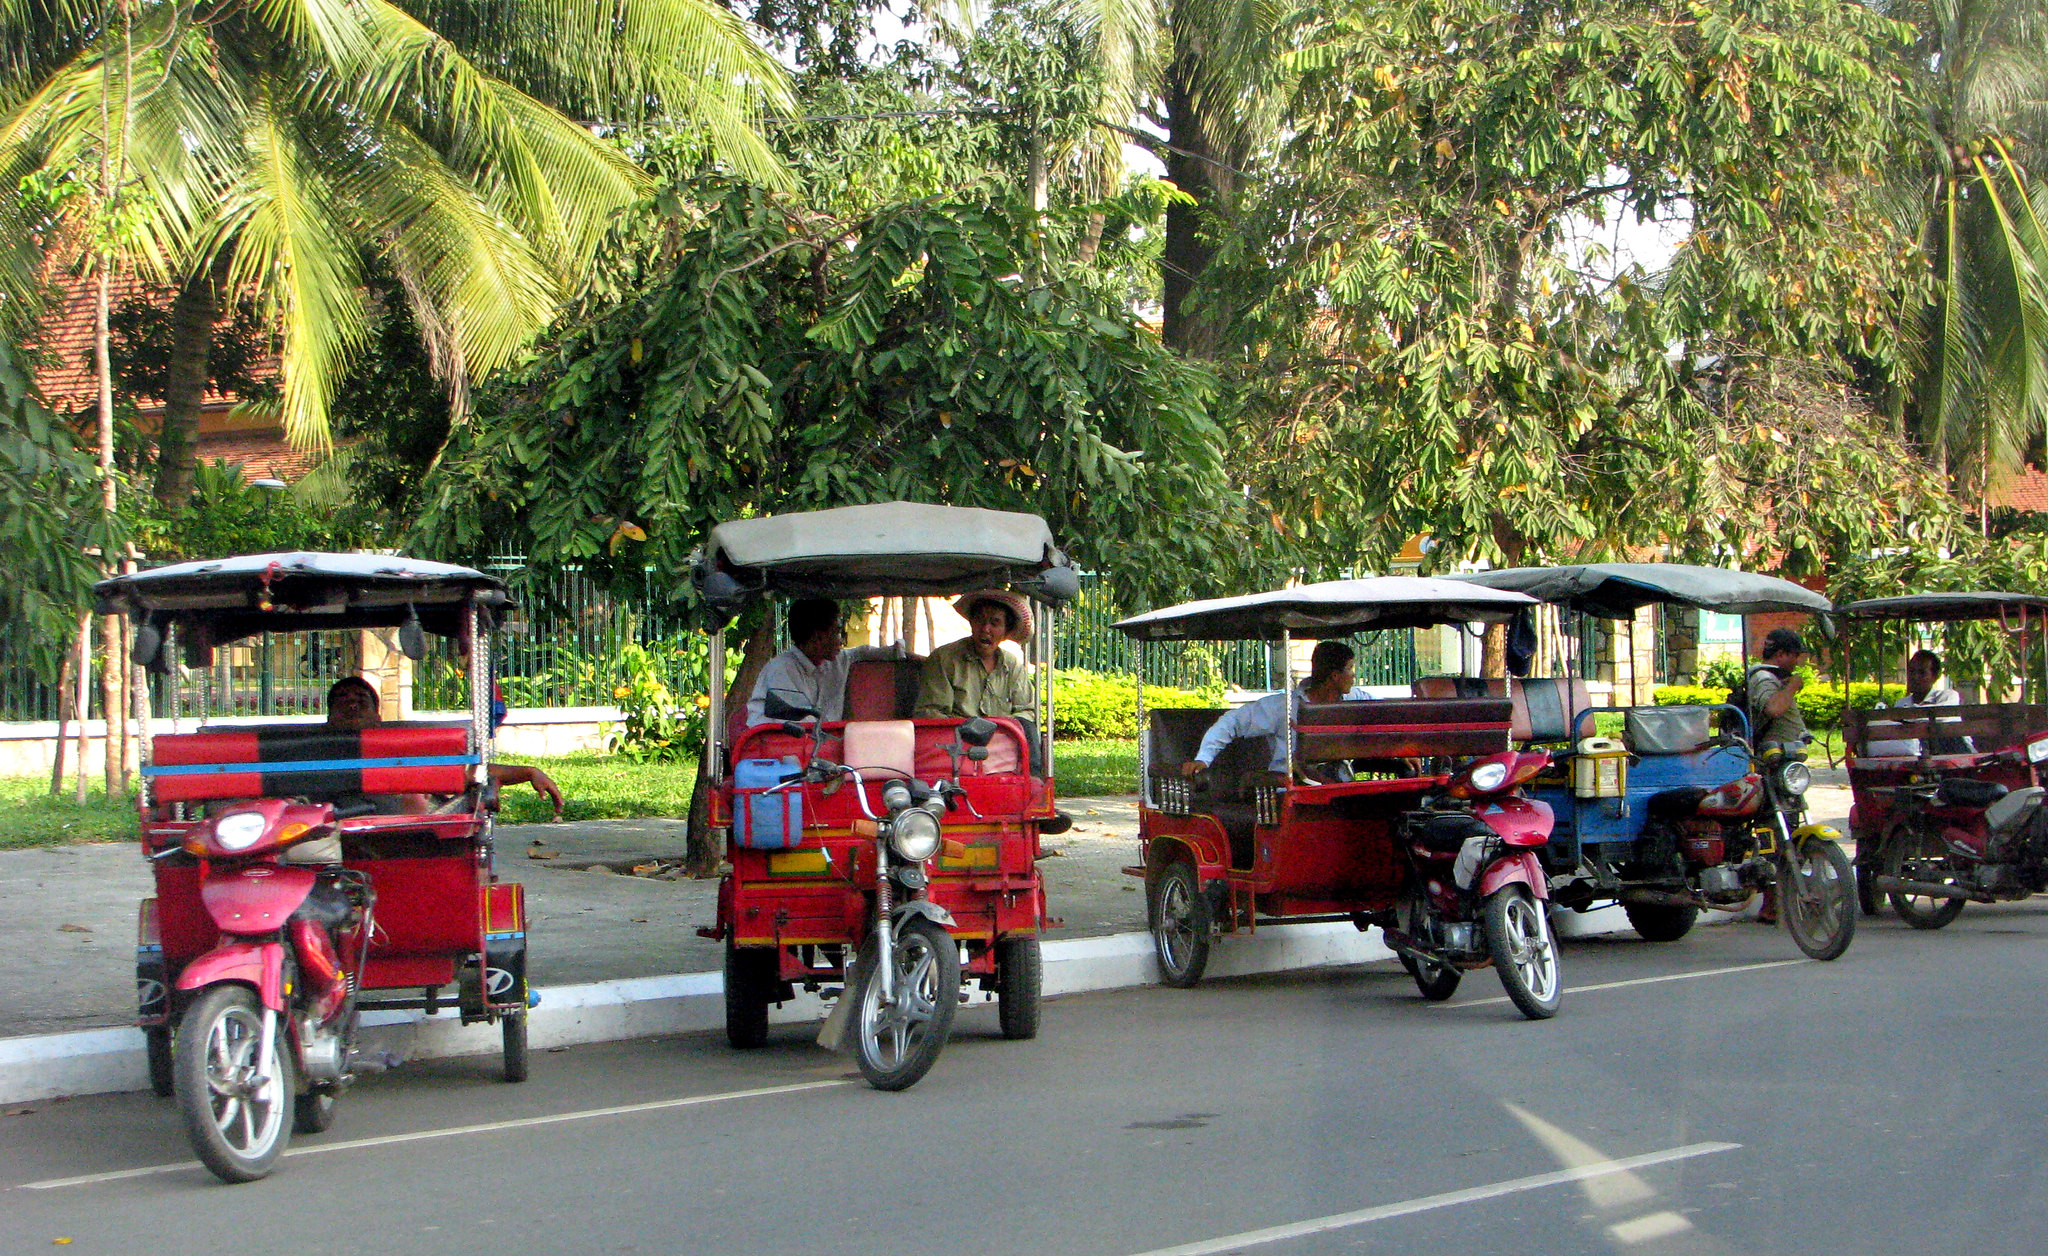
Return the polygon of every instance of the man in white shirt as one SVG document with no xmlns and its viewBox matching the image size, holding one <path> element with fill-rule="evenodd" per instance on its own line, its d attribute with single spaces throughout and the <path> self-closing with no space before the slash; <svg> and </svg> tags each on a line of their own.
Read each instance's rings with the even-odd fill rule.
<svg viewBox="0 0 2048 1256">
<path fill-rule="evenodd" d="M 771 692 L 793 707 L 814 711 L 827 722 L 843 719 L 848 668 L 853 663 L 868 659 L 898 657 L 893 647 L 858 647 L 844 650 L 843 618 L 838 603 L 825 599 L 801 599 L 789 604 L 785 621 L 793 646 L 772 658 L 760 672 L 747 705 L 748 725 L 765 722 L 764 701 Z"/>
<path fill-rule="evenodd" d="M 1323 641 L 1316 646 L 1311 658 L 1311 672 L 1306 681 L 1291 691 L 1271 694 L 1226 713 L 1209 728 L 1193 758 L 1182 765 L 1182 775 L 1193 778 L 1206 771 L 1229 744 L 1243 738 L 1263 738 L 1269 749 L 1268 771 L 1284 778 L 1287 771 L 1286 730 L 1290 712 L 1290 699 L 1297 708 L 1300 703 L 1325 704 L 1347 699 L 1355 686 L 1354 650 L 1342 641 Z M 1316 765 L 1336 779 L 1349 779 L 1347 764 Z"/>
<path fill-rule="evenodd" d="M 1941 657 L 1929 650 L 1920 650 L 1909 658 L 1906 670 L 1906 693 L 1890 705 L 1895 710 L 1961 705 L 1961 696 L 1956 690 L 1939 684 L 1943 668 Z M 1918 739 L 1872 742 L 1864 752 L 1869 756 L 1917 756 L 1922 752 Z M 1968 737 L 1936 736 L 1929 739 L 1928 753 L 1933 755 L 1971 753 L 1975 747 Z"/>
</svg>

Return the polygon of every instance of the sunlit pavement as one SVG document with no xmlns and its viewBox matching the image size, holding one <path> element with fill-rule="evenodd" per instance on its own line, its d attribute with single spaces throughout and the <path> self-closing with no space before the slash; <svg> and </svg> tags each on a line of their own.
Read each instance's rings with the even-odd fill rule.
<svg viewBox="0 0 2048 1256">
<path fill-rule="evenodd" d="M 793 1027 L 760 1052 L 733 1053 L 714 1035 L 620 1043 L 541 1054 L 525 1087 L 495 1082 L 487 1059 L 431 1061 L 367 1079 L 346 1097 L 333 1130 L 300 1139 L 269 1182 L 228 1188 L 191 1166 L 171 1104 L 135 1094 L 21 1106 L 0 1119 L 0 1251 L 89 1252 L 899 1252 L 1142 1254 L 1481 1251 L 1684 1253 L 2034 1252 L 2048 1209 L 2048 1136 L 2041 1128 L 2048 1066 L 2038 991 L 2048 900 L 1968 911 L 1940 934 L 1914 933 L 1889 915 L 1865 922 L 1849 955 L 1834 964 L 1801 963 L 1783 929 L 1736 923 L 1660 947 L 1614 937 L 1568 946 L 1564 1011 L 1552 1022 L 1525 1022 L 1504 1004 L 1492 973 L 1473 972 L 1450 1004 L 1426 1005 L 1395 965 L 1210 983 L 1190 992 L 1147 987 L 1050 1002 L 1038 1041 L 1001 1042 L 990 1011 L 970 1011 L 931 1076 L 902 1095 L 874 1093 Z"/>
</svg>

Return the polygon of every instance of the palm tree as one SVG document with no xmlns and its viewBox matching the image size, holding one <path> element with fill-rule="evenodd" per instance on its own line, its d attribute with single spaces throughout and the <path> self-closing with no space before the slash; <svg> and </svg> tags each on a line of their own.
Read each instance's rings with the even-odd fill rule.
<svg viewBox="0 0 2048 1256">
<path fill-rule="evenodd" d="M 1909 379 L 1898 400 L 1905 427 L 1961 490 L 1982 493 L 1997 470 L 2017 466 L 2048 427 L 2048 239 L 2038 210 L 2046 191 L 2040 178 L 2048 148 L 2048 4 L 2038 0 L 1927 0 L 1892 7 L 1918 31 L 1907 62 L 1925 139 L 1898 183 L 1899 200 L 1915 222 L 1932 268 L 1931 297 L 1909 350 Z"/>
<path fill-rule="evenodd" d="M 100 122 L 107 96 L 126 107 L 127 228 L 135 257 L 158 259 L 177 292 L 167 429 L 195 423 L 213 323 L 224 291 L 258 293 L 280 336 L 280 403 L 287 436 L 304 447 L 325 445 L 332 388 L 368 335 L 361 286 L 371 258 L 398 276 L 438 371 L 460 402 L 464 383 L 508 363 L 576 289 L 615 214 L 644 192 L 647 180 L 615 138 L 649 122 L 700 127 L 709 155 L 772 185 L 785 176 L 754 124 L 761 113 L 790 106 L 784 72 L 740 20 L 710 0 L 504 0 L 492 6 L 418 0 L 0 0 L 0 248 L 0 294 L 20 300 L 33 290 L 53 215 L 47 193 L 91 167 L 113 138 Z M 190 461 L 175 430 L 165 433 L 174 465 L 161 488 L 176 500 L 189 490 Z"/>
</svg>

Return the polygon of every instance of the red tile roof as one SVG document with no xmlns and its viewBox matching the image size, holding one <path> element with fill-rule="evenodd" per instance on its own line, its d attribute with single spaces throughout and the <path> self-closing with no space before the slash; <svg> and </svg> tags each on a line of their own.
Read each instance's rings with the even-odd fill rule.
<svg viewBox="0 0 2048 1256">
<path fill-rule="evenodd" d="M 1993 483 L 1988 495 L 1989 505 L 2033 512 L 2048 512 L 2048 473 L 2029 465 L 2021 468 L 2018 472 L 2001 474 Z"/>
</svg>

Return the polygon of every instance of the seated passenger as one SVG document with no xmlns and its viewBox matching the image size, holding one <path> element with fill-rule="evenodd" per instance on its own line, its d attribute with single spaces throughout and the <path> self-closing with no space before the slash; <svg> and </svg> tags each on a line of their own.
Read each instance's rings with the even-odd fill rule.
<svg viewBox="0 0 2048 1256">
<path fill-rule="evenodd" d="M 1891 704 L 1890 709 L 1899 710 L 1961 705 L 1961 696 L 1955 689 L 1938 685 L 1942 672 L 1942 660 L 1935 652 L 1923 649 L 1911 656 L 1906 667 L 1906 693 Z M 1870 756 L 1920 756 L 1921 746 L 1918 738 L 1871 742 L 1864 752 Z M 1934 755 L 1972 753 L 1975 748 L 1970 738 L 1956 736 L 1930 737 L 1927 753 Z"/>
<path fill-rule="evenodd" d="M 1268 770 L 1279 783 L 1286 783 L 1287 763 L 1286 731 L 1291 712 L 1303 703 L 1324 704 L 1351 699 L 1355 691 L 1355 651 L 1343 641 L 1321 641 L 1312 652 L 1310 677 L 1292 691 L 1271 694 L 1226 713 L 1208 729 L 1194 757 L 1181 766 L 1182 776 L 1193 778 L 1206 771 L 1229 744 L 1243 738 L 1261 738 L 1268 747 Z M 1300 764 L 1304 783 L 1348 781 L 1352 775 L 1349 763 Z"/>
<path fill-rule="evenodd" d="M 357 731 L 382 726 L 380 697 L 373 685 L 360 677 L 343 677 L 331 686 L 328 695 L 327 726 L 345 731 Z M 529 784 L 552 803 L 554 821 L 562 818 L 564 799 L 558 787 L 542 769 L 526 765 L 492 764 L 490 768 L 491 779 L 501 788 L 508 785 Z M 427 794 L 410 793 L 389 796 L 393 801 L 379 810 L 387 814 L 424 814 L 431 810 L 434 802 Z"/>
<path fill-rule="evenodd" d="M 756 681 L 746 708 L 748 725 L 767 722 L 764 702 L 770 691 L 795 708 L 816 711 L 820 719 L 829 723 L 843 719 L 848 668 L 854 663 L 868 659 L 899 657 L 894 647 L 859 647 L 844 649 L 843 613 L 836 601 L 808 597 L 790 603 L 785 618 L 792 647 L 771 658 Z"/>
<path fill-rule="evenodd" d="M 1036 678 L 1020 653 L 1003 649 L 1004 642 L 1029 643 L 1034 628 L 1028 604 L 1020 596 L 1004 591 L 982 591 L 961 596 L 953 606 L 969 622 L 970 636 L 934 649 L 923 665 L 914 715 L 943 718 L 1012 717 L 1029 720 L 1036 716 Z"/>
</svg>

